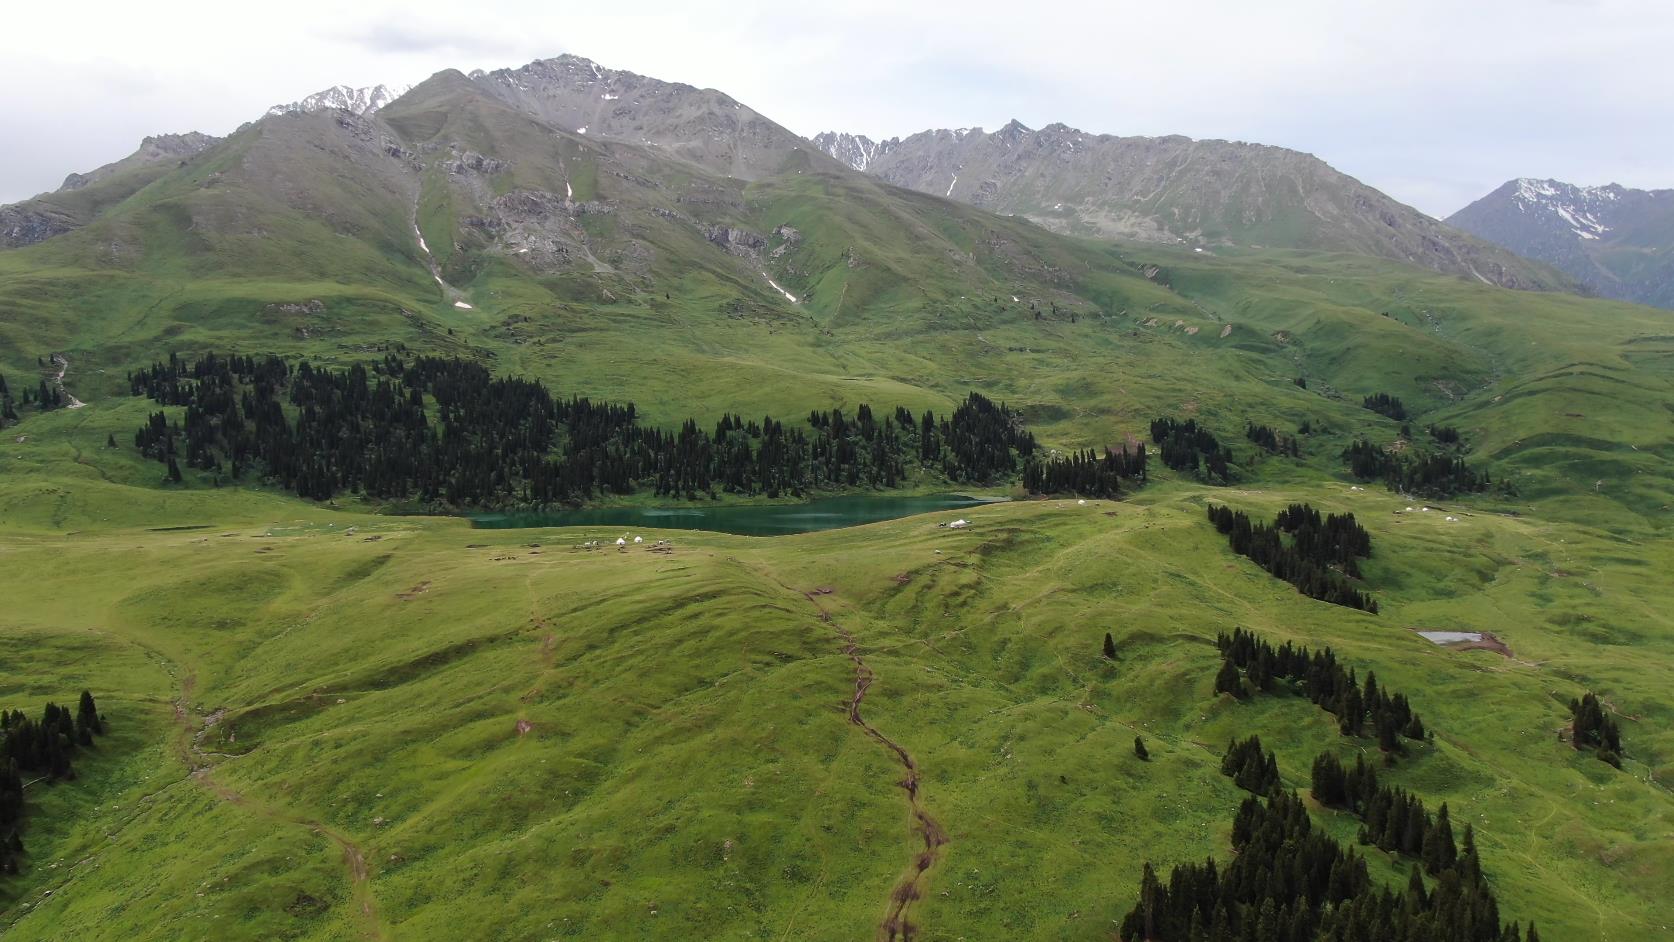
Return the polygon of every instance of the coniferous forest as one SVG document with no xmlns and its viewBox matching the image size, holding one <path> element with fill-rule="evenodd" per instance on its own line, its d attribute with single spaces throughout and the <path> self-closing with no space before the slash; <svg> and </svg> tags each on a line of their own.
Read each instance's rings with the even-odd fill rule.
<svg viewBox="0 0 1674 942">
<path fill-rule="evenodd" d="M 1360 591 L 1350 580 L 1359 576 L 1358 558 L 1370 557 L 1371 549 L 1370 535 L 1354 520 L 1353 514 L 1322 516 L 1308 504 L 1298 504 L 1278 513 L 1272 525 L 1253 522 L 1246 514 L 1224 505 L 1208 505 L 1207 512 L 1210 522 L 1228 538 L 1231 549 L 1312 598 L 1374 613 L 1378 611 L 1376 600 Z"/>
<path fill-rule="evenodd" d="M 1442 498 L 1464 493 L 1473 493 L 1487 490 L 1492 483 L 1488 474 L 1469 467 L 1461 456 L 1437 452 L 1411 454 L 1393 452 L 1375 445 L 1367 439 L 1359 438 L 1343 451 L 1343 458 L 1353 475 L 1362 480 L 1384 480 L 1389 488 L 1400 493 L 1433 498 Z"/>
<path fill-rule="evenodd" d="M 1212 433 L 1192 419 L 1182 421 L 1162 416 L 1151 422 L 1151 435 L 1153 442 L 1159 445 L 1163 463 L 1173 470 L 1193 473 L 1209 483 L 1228 484 L 1231 478 L 1231 453 Z"/>
<path fill-rule="evenodd" d="M 1023 486 L 1028 492 L 1037 494 L 1068 493 L 1089 497 L 1112 498 L 1121 494 L 1124 481 L 1138 487 L 1147 481 L 1145 448 L 1141 445 L 1133 448 L 1114 449 L 1106 448 L 1102 456 L 1091 449 L 1063 455 L 1035 455 L 1025 462 L 1022 475 Z"/>
<path fill-rule="evenodd" d="M 1368 672 L 1363 686 L 1356 678 L 1354 670 L 1343 667 L 1330 647 L 1312 653 L 1306 646 L 1299 647 L 1288 641 L 1277 647 L 1249 631 L 1236 627 L 1231 635 L 1221 633 L 1216 640 L 1224 660 L 1216 681 L 1216 692 L 1244 696 L 1248 686 L 1262 692 L 1276 692 L 1287 688 L 1306 697 L 1338 718 L 1340 732 L 1346 736 L 1359 736 L 1370 732 L 1386 755 L 1403 751 L 1402 739 L 1421 741 L 1427 737 L 1424 724 L 1403 693 L 1382 690 L 1373 672 Z"/>
<path fill-rule="evenodd" d="M 33 408 L 38 411 L 47 411 L 65 405 L 64 394 L 58 386 L 41 379 L 33 389 L 26 384 L 15 395 L 4 376 L 0 373 L 0 427 L 20 420 L 19 408 Z"/>
<path fill-rule="evenodd" d="M 1386 393 L 1380 393 L 1363 397 L 1363 407 L 1397 421 L 1403 421 L 1409 416 L 1401 400 Z"/>
<path fill-rule="evenodd" d="M 75 773 L 71 761 L 78 750 L 92 746 L 95 736 L 104 734 L 105 723 L 90 692 L 82 691 L 76 711 L 48 702 L 39 721 L 33 720 L 20 711 L 0 711 L 0 870 L 12 875 L 18 871 L 18 856 L 23 850 L 21 835 L 24 813 L 25 782 L 73 780 Z"/>
<path fill-rule="evenodd" d="M 1497 901 L 1482 872 L 1472 830 L 1467 826 L 1462 849 L 1454 844 L 1445 806 L 1433 819 L 1405 793 L 1379 788 L 1369 769 L 1355 781 L 1366 809 L 1383 808 L 1388 819 L 1400 815 L 1404 853 L 1406 831 L 1416 830 L 1422 868 L 1435 878 L 1429 887 L 1415 866 L 1402 893 L 1373 885 L 1364 857 L 1315 827 L 1304 804 L 1294 792 L 1276 788 L 1277 764 L 1254 737 L 1230 749 L 1222 771 L 1259 796 L 1246 797 L 1234 817 L 1231 835 L 1234 857 L 1223 869 L 1214 859 L 1175 867 L 1164 882 L 1149 863 L 1145 864 L 1136 904 L 1121 921 L 1118 936 L 1127 942 L 1348 942 L 1352 940 L 1420 940 L 1444 942 L 1539 942 L 1539 933 L 1531 923 L 1526 935 L 1515 922 L 1502 924 Z M 1273 775 L 1251 773 L 1272 767 Z M 1409 803 L 1396 804 L 1397 794 Z"/>
<path fill-rule="evenodd" d="M 346 491 L 375 498 L 469 507 L 553 505 L 650 490 L 662 497 L 693 499 L 728 494 L 800 497 L 827 488 L 895 488 L 915 474 L 931 474 L 954 484 L 990 484 L 1015 479 L 1021 467 L 1030 490 L 1114 496 L 1122 478 L 1144 481 L 1143 453 L 1040 457 L 1034 438 L 1011 409 L 973 392 L 946 417 L 899 408 L 880 416 L 864 403 L 851 415 L 838 410 L 812 412 L 803 426 L 726 415 L 709 431 L 688 418 L 676 431 L 640 425 L 635 406 L 556 398 L 538 381 L 492 377 L 484 366 L 456 359 L 387 355 L 380 363 L 330 370 L 278 359 L 211 355 L 192 362 L 175 357 L 129 375 L 131 391 L 162 404 L 186 408 L 183 422 L 155 412 L 134 438 L 142 452 L 167 466 L 170 480 L 180 481 L 182 467 L 212 474 L 217 481 L 258 476 L 305 497 L 323 501 Z"/>
</svg>

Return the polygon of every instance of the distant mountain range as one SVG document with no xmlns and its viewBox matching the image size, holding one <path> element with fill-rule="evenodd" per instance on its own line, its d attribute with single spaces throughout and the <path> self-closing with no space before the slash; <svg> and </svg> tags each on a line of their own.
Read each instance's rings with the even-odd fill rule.
<svg viewBox="0 0 1674 942">
<path fill-rule="evenodd" d="M 896 185 L 968 203 L 997 213 L 1022 216 L 1055 231 L 1089 236 L 1183 244 L 1199 247 L 1241 246 L 1347 252 L 1392 259 L 1512 288 L 1562 289 L 1575 287 L 1558 273 L 1458 231 L 1338 171 L 1312 155 L 1279 147 L 1183 137 L 1121 137 L 1088 133 L 1057 123 L 1035 131 L 1014 120 L 993 133 L 979 128 L 932 130 L 884 141 L 842 132 L 825 132 L 812 139 L 825 153 L 850 166 Z"/>
<path fill-rule="evenodd" d="M 581 57 L 567 55 L 491 72 L 442 72 L 417 88 L 336 86 L 268 110 L 265 121 L 325 113 L 371 122 L 356 131 L 402 152 L 401 140 L 428 140 L 459 118 L 462 101 L 492 101 L 570 136 L 634 145 L 726 178 L 752 182 L 783 173 L 790 164 L 825 173 L 858 171 L 893 185 L 1032 221 L 1049 230 L 1075 235 L 1184 245 L 1206 251 L 1239 247 L 1341 252 L 1386 258 L 1499 286 L 1548 290 L 1576 290 L 1576 266 L 1559 271 L 1441 223 L 1301 152 L 1270 146 L 1180 137 L 1120 137 L 1090 134 L 1057 123 L 1035 131 L 1015 121 L 998 130 L 936 130 L 884 141 L 832 131 L 807 140 L 722 92 L 609 69 Z M 149 138 L 136 154 L 87 174 L 72 174 L 61 190 L 0 209 L 0 247 L 28 245 L 77 229 L 220 139 L 191 133 Z M 461 158 L 506 162 L 482 149 Z"/>
<path fill-rule="evenodd" d="M 1521 178 L 1512 180 L 1448 218 L 1449 224 L 1529 258 L 1548 263 L 1600 295 L 1674 309 L 1674 190 L 1638 190 L 1615 185 L 1581 186 L 1548 179 Z"/>
</svg>

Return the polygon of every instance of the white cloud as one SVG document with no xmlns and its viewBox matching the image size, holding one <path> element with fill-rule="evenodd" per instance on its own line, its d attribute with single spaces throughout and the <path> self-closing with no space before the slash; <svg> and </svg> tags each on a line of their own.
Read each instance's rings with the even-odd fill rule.
<svg viewBox="0 0 1674 942">
<path fill-rule="evenodd" d="M 1674 187 L 1674 107 L 1664 59 L 1674 44 L 1674 8 L 1649 0 L 1344 3 L 1338 0 L 1059 3 L 1028 6 L 985 0 L 907 4 L 854 0 L 825 9 L 779 2 L 709 5 L 645 0 L 629 9 L 488 0 L 359 5 L 307 0 L 260 6 L 191 0 L 169 4 L 81 4 L 71 25 L 60 8 L 31 3 L 0 14 L 0 139 L 31 143 L 0 149 L 0 200 L 14 200 L 130 151 L 144 133 L 192 129 L 223 134 L 272 105 L 335 84 L 411 83 L 443 68 L 496 68 L 566 51 L 669 80 L 721 88 L 802 134 L 836 127 L 885 137 L 934 126 L 999 125 L 1014 116 L 1033 126 L 1060 120 L 1092 132 L 1226 137 L 1301 148 L 1432 213 L 1445 214 L 1515 175 L 1554 176 L 1581 182 Z"/>
</svg>

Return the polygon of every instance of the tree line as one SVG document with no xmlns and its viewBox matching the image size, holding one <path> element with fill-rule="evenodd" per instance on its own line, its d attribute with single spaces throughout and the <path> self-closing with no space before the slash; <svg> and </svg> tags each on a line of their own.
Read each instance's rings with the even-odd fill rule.
<svg viewBox="0 0 1674 942">
<path fill-rule="evenodd" d="M 1359 575 L 1357 558 L 1371 555 L 1370 535 L 1356 523 L 1352 514 L 1322 518 L 1311 506 L 1301 503 L 1280 512 L 1272 525 L 1253 522 L 1248 515 L 1224 505 L 1208 505 L 1208 520 L 1227 538 L 1232 551 L 1248 558 L 1274 576 L 1295 586 L 1300 592 L 1312 598 L 1374 613 L 1379 610 L 1375 599 L 1359 590 L 1349 579 Z M 1291 535 L 1288 543 L 1281 534 Z"/>
<path fill-rule="evenodd" d="M 9 874 L 18 873 L 18 857 L 23 851 L 21 833 L 24 814 L 25 776 L 37 780 L 57 781 L 74 779 L 75 775 L 71 760 L 78 750 L 92 746 L 95 736 L 104 734 L 105 723 L 90 692 L 83 690 L 76 711 L 51 703 L 46 704 L 40 721 L 33 720 L 20 711 L 0 711 L 0 871 Z"/>
<path fill-rule="evenodd" d="M 1401 788 L 1379 783 L 1375 769 L 1358 756 L 1353 768 L 1345 767 L 1335 755 L 1323 753 L 1315 759 L 1311 774 L 1311 793 L 1321 804 L 1349 812 L 1362 821 L 1358 839 L 1362 845 L 1374 845 L 1388 853 L 1398 853 L 1420 861 L 1429 874 L 1436 875 L 1456 865 L 1460 855 L 1452 831 L 1447 805 L 1443 803 L 1433 816 L 1419 797 Z M 1466 844 L 1474 847 L 1474 837 L 1467 829 Z"/>
<path fill-rule="evenodd" d="M 1315 652 L 1288 641 L 1277 647 L 1252 632 L 1236 627 L 1232 634 L 1220 633 L 1216 641 L 1223 658 L 1214 689 L 1243 699 L 1251 688 L 1261 693 L 1290 688 L 1337 717 L 1341 735 L 1358 737 L 1369 731 L 1387 756 L 1404 750 L 1402 740 L 1424 741 L 1428 730 L 1403 693 L 1386 691 L 1378 684 L 1374 672 L 1369 671 L 1362 686 L 1352 668 L 1345 669 L 1329 646 Z"/>
<path fill-rule="evenodd" d="M 1145 447 L 1141 444 L 1131 448 L 1112 449 L 1107 447 L 1101 456 L 1091 449 L 1072 452 L 1066 455 L 1033 455 L 1023 465 L 1022 484 L 1030 494 L 1069 493 L 1087 497 L 1112 498 L 1121 495 L 1124 482 L 1141 487 L 1147 480 Z"/>
<path fill-rule="evenodd" d="M 1363 397 L 1363 407 L 1398 421 L 1403 421 L 1408 417 L 1408 413 L 1400 399 L 1381 392 Z"/>
<path fill-rule="evenodd" d="M 176 357 L 129 374 L 131 392 L 186 411 L 180 422 L 158 411 L 135 433 L 136 448 L 169 467 L 169 478 L 180 480 L 179 464 L 233 481 L 253 473 L 307 498 L 324 500 L 343 492 L 453 506 L 542 506 L 650 490 L 659 496 L 692 499 L 725 493 L 779 497 L 847 487 L 890 488 L 917 474 L 937 475 L 952 483 L 989 484 L 1012 479 L 1025 467 L 1032 490 L 1081 488 L 1088 493 L 1112 493 L 1120 477 L 1143 477 L 1143 458 L 1115 452 L 1090 464 L 1084 456 L 1044 459 L 1016 412 L 973 391 L 949 415 L 914 414 L 903 406 L 881 416 L 864 404 L 850 414 L 838 409 L 811 412 L 804 425 L 725 414 L 712 431 L 689 419 L 673 430 L 641 425 L 635 406 L 555 397 L 538 381 L 493 376 L 482 365 L 457 359 L 387 355 L 381 362 L 330 369 L 278 359 L 210 354 L 191 362 Z"/>
<path fill-rule="evenodd" d="M 1463 493 L 1473 493 L 1487 490 L 1492 483 L 1489 474 L 1471 468 L 1462 457 L 1439 452 L 1397 453 L 1375 445 L 1366 438 L 1358 438 L 1344 450 L 1342 457 L 1354 477 L 1367 481 L 1383 479 L 1388 487 L 1401 493 L 1433 498 L 1443 498 Z"/>
<path fill-rule="evenodd" d="M 1579 699 L 1572 698 L 1569 705 L 1572 716 L 1572 744 L 1575 749 L 1594 748 L 1599 759 L 1620 769 L 1622 751 L 1619 727 L 1615 719 L 1606 713 L 1600 700 L 1590 690 Z"/>
<path fill-rule="evenodd" d="M 1525 935 L 1516 922 L 1501 925 L 1497 900 L 1483 875 L 1472 832 L 1467 826 L 1463 851 L 1457 849 L 1448 864 L 1431 871 L 1434 885 L 1428 888 L 1419 868 L 1412 868 L 1404 893 L 1373 885 L 1365 858 L 1315 826 L 1297 793 L 1281 789 L 1264 777 L 1254 783 L 1268 788 L 1243 800 L 1232 822 L 1232 862 L 1221 868 L 1213 858 L 1174 867 L 1165 883 L 1148 861 L 1144 866 L 1137 903 L 1119 923 L 1119 937 L 1127 942 L 1334 942 L 1357 940 L 1425 940 L 1429 942 L 1540 942 L 1532 923 Z M 1231 775 L 1255 766 L 1277 770 L 1276 758 L 1254 737 L 1237 746 L 1243 758 Z M 1431 823 L 1433 847 L 1453 846 L 1444 815 Z"/>
</svg>

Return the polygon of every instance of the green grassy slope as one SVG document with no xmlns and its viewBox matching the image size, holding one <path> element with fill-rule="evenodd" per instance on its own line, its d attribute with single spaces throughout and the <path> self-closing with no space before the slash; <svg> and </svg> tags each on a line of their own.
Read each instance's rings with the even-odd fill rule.
<svg viewBox="0 0 1674 942">
<path fill-rule="evenodd" d="M 77 781 L 30 799 L 80 818 L 30 833 L 30 868 L 9 886 L 13 938 L 147 938 L 724 937 L 852 938 L 871 932 L 914 852 L 898 765 L 843 714 L 855 675 L 838 630 L 850 632 L 876 680 L 864 702 L 865 719 L 915 756 L 925 805 L 950 835 L 915 917 L 926 937 L 1103 938 L 1128 905 L 1141 867 L 1222 853 L 1237 792 L 1216 768 L 1227 738 L 1253 730 L 1277 748 L 1287 782 L 1300 786 L 1317 750 L 1349 749 L 1325 714 L 1300 699 L 1223 700 L 1211 696 L 1214 632 L 1240 624 L 1277 639 L 1326 644 L 1412 698 L 1438 736 L 1391 776 L 1473 823 L 1507 916 L 1537 920 L 1549 938 L 1646 938 L 1673 916 L 1662 890 L 1674 861 L 1670 714 L 1658 681 L 1674 664 L 1674 646 L 1660 624 L 1659 549 L 1597 529 L 1486 514 L 1394 514 L 1403 502 L 1374 492 L 1316 488 L 1312 500 L 1366 519 L 1377 543 L 1367 578 L 1385 604 L 1378 618 L 1307 600 L 1230 555 L 1200 516 L 1204 499 L 1271 511 L 1293 493 L 1160 484 L 1129 503 L 1054 501 L 983 507 L 969 532 L 940 530 L 932 516 L 801 537 L 761 539 L 678 533 L 672 555 L 578 551 L 583 531 L 470 531 L 458 523 L 335 512 L 231 490 L 140 500 L 89 470 L 57 478 L 8 475 L 0 489 L 5 572 L 35 589 L 6 607 L 4 699 L 41 699 L 93 687 L 119 730 Z M 1620 773 L 1555 741 L 1570 695 L 1597 689 L 1623 717 L 1630 760 Z M 1405 630 L 1412 626 L 1496 630 L 1516 656 L 1439 650 Z M 1134 733 L 1146 736 L 1154 761 L 1141 766 L 1130 753 Z M 1403 864 L 1374 855 L 1374 872 L 1404 881 Z M 1105 629 L 1118 639 L 1116 664 L 1097 656 Z M 1349 822 L 1325 812 L 1320 819 L 1348 838 Z"/>
</svg>

